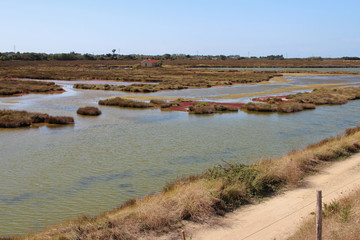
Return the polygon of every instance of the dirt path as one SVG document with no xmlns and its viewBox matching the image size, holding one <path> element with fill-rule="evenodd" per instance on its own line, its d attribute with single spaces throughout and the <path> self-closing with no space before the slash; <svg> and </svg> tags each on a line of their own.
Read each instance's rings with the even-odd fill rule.
<svg viewBox="0 0 360 240">
<path fill-rule="evenodd" d="M 337 162 L 330 165 L 314 176 L 306 178 L 302 187 L 287 192 L 256 205 L 249 205 L 229 214 L 224 218 L 219 218 L 217 223 L 206 227 L 202 226 L 189 226 L 187 229 L 189 237 L 194 240 L 206 239 L 207 240 L 217 240 L 224 239 L 229 240 L 233 239 L 260 240 L 274 239 L 278 240 L 285 239 L 297 230 L 304 218 L 308 217 L 310 213 L 315 211 L 316 190 L 322 190 L 323 198 L 323 202 L 329 202 L 332 200 L 345 195 L 355 189 L 360 187 L 360 154 L 357 154 L 346 160 Z"/>
</svg>

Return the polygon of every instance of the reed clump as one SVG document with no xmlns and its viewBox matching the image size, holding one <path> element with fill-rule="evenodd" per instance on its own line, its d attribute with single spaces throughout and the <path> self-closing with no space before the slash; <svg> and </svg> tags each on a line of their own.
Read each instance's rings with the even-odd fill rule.
<svg viewBox="0 0 360 240">
<path fill-rule="evenodd" d="M 77 114 L 84 115 L 92 116 L 96 116 L 101 115 L 102 112 L 96 107 L 86 106 L 88 107 L 82 107 L 77 110 Z"/>
<path fill-rule="evenodd" d="M 35 123 L 39 123 L 60 124 L 73 124 L 75 120 L 71 117 L 63 116 L 51 116 L 47 114 L 41 113 L 36 113 L 24 111 L 8 110 L 3 109 L 5 110 L 0 110 L 0 127 L 3 128 L 10 128 L 27 127 L 31 126 Z"/>
<path fill-rule="evenodd" d="M 100 100 L 98 103 L 99 105 L 114 106 L 132 108 L 150 108 L 155 106 L 151 103 L 135 101 L 127 99 L 126 99 L 119 97 L 115 97 L 117 98 L 112 98 L 104 100 Z"/>
</svg>

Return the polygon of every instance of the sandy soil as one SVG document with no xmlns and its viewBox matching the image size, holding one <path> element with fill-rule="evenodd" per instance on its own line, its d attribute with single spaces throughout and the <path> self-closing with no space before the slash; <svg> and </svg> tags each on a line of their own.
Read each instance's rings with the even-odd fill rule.
<svg viewBox="0 0 360 240">
<path fill-rule="evenodd" d="M 277 196 L 264 201 L 258 204 L 245 206 L 223 218 L 218 218 L 214 220 L 216 223 L 205 225 L 189 224 L 185 229 L 187 238 L 195 240 L 204 239 L 208 240 L 215 239 L 225 239 L 229 240 L 234 239 L 238 240 L 243 239 L 249 240 L 253 239 L 260 240 L 274 239 L 278 240 L 285 239 L 295 232 L 304 219 L 310 216 L 310 213 L 315 211 L 316 205 L 316 190 L 322 190 L 323 198 L 323 202 L 328 202 L 345 195 L 360 187 L 360 154 L 357 154 L 347 160 L 336 162 L 325 168 L 318 174 L 306 178 L 300 187 L 293 190 L 289 190 Z"/>
</svg>

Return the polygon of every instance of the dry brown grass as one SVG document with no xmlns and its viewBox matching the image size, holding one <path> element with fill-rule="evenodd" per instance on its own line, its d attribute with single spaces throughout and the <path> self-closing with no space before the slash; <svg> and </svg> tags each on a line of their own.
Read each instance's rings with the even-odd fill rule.
<svg viewBox="0 0 360 240">
<path fill-rule="evenodd" d="M 216 113 L 233 112 L 237 112 L 239 108 L 234 106 L 225 106 L 220 104 L 213 104 L 206 102 L 196 102 L 192 105 L 194 106 L 190 106 L 188 111 L 189 113 L 200 114 L 209 114 Z"/>
<path fill-rule="evenodd" d="M 120 97 L 114 97 L 116 98 L 112 98 L 98 101 L 99 105 L 114 106 L 132 108 L 150 108 L 155 106 L 151 103 L 135 101 L 129 99 L 125 99 Z"/>
<path fill-rule="evenodd" d="M 360 99 L 360 87 L 347 87 L 345 88 L 323 88 L 315 89 L 311 92 L 299 93 L 286 96 L 290 100 L 302 103 L 312 103 L 317 105 L 328 104 L 334 105 L 347 103 L 349 100 L 353 100 Z"/>
<path fill-rule="evenodd" d="M 360 235 L 360 230 L 359 226 L 360 222 L 360 188 L 350 195 L 338 200 L 334 200 L 328 203 L 324 203 L 323 216 L 323 224 L 322 235 L 323 239 L 334 240 L 358 240 Z M 316 239 L 315 222 L 315 216 L 310 219 L 305 221 L 303 224 L 295 234 L 288 239 L 290 240 L 299 240 Z"/>
<path fill-rule="evenodd" d="M 21 94 L 38 93 L 59 92 L 63 91 L 65 90 L 58 85 L 57 85 L 53 82 L 42 82 L 38 81 L 22 80 L 8 80 L 10 79 L 2 80 L 0 78 L 0 95 L 10 95 Z"/>
<path fill-rule="evenodd" d="M 163 229 L 165 227 L 170 229 L 171 228 L 182 220 L 186 219 L 198 221 L 210 215 L 213 211 L 213 207 L 214 199 L 211 194 L 204 181 L 199 180 L 185 185 L 176 186 L 174 189 L 161 195 L 154 196 L 143 199 L 138 206 L 137 213 L 138 217 L 141 221 L 140 226 L 142 229 L 151 230 Z"/>
<path fill-rule="evenodd" d="M 269 103 L 254 103 L 252 102 L 248 103 L 241 108 L 245 109 L 250 112 L 271 112 L 290 113 L 297 112 L 305 110 L 315 109 L 315 105 L 310 103 L 306 103 L 288 102 L 276 102 L 272 100 L 271 100 L 267 102 Z"/>
<path fill-rule="evenodd" d="M 71 117 L 63 116 L 51 116 L 47 114 L 41 113 L 36 113 L 23 111 L 11 110 L 7 110 L 3 109 L 5 110 L 0 110 L 0 128 L 10 128 L 27 127 L 31 126 L 35 123 L 39 123 L 60 124 L 73 124 L 75 120 Z"/>
</svg>

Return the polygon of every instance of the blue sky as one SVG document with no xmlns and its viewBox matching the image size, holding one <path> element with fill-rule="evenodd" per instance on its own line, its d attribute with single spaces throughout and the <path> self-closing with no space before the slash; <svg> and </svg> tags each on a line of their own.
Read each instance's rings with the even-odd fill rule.
<svg viewBox="0 0 360 240">
<path fill-rule="evenodd" d="M 0 52 L 13 51 L 15 46 L 17 51 L 54 53 L 67 52 L 92 53 L 97 54 L 110 53 L 112 49 L 120 49 L 120 54 L 178 54 L 262 56 L 282 54 L 288 57 L 303 57 L 318 56 L 327 57 L 360 56 L 360 1 L 356 0 L 335 1 L 331 0 L 274 0 L 270 1 L 260 0 L 221 0 L 184 0 L 180 1 L 146 0 L 127 1 L 103 0 L 0 0 Z"/>
</svg>

